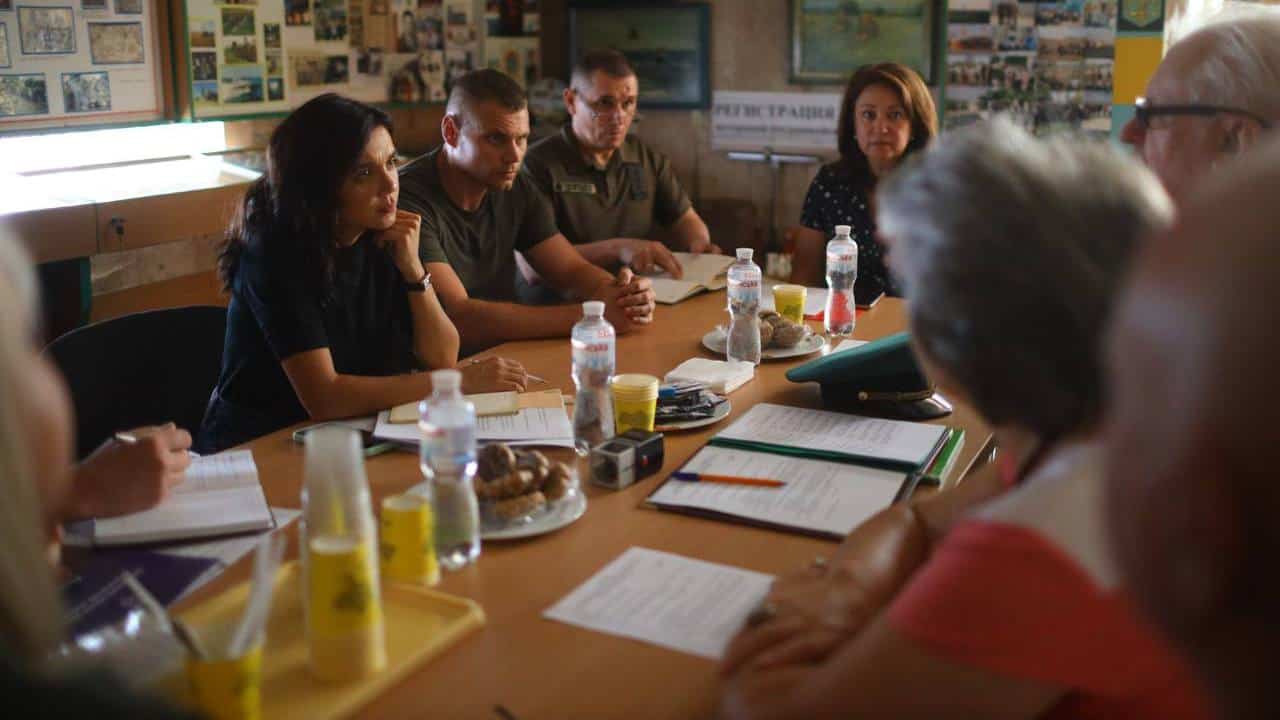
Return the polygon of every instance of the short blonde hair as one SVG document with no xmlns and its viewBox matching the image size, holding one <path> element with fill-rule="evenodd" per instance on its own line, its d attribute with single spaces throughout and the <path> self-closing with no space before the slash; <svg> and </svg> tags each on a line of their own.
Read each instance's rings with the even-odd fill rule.
<svg viewBox="0 0 1280 720">
<path fill-rule="evenodd" d="M 10 650 L 29 660 L 37 660 L 57 645 L 63 633 L 61 603 L 46 554 L 46 540 L 41 520 L 44 516 L 35 468 L 31 464 L 24 424 L 14 399 L 23 380 L 18 375 L 20 368 L 29 363 L 38 312 L 37 286 L 29 259 L 18 242 L 0 239 L 0 307 L 19 308 L 21 312 L 0 312 L 0 629 Z"/>
</svg>

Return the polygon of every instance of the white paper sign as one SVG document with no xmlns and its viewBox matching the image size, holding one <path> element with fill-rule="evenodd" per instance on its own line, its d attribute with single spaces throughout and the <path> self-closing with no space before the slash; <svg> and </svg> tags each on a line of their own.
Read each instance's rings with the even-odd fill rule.
<svg viewBox="0 0 1280 720">
<path fill-rule="evenodd" d="M 713 95 L 711 134 L 713 148 L 761 148 L 767 146 L 777 149 L 835 150 L 837 125 L 841 98 L 840 94 L 786 93 L 715 91 Z"/>
</svg>

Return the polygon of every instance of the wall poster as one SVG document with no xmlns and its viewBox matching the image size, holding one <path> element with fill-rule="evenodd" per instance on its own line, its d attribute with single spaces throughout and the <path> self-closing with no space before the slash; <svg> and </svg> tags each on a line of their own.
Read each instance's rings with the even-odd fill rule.
<svg viewBox="0 0 1280 720">
<path fill-rule="evenodd" d="M 1099 137 L 1110 136 L 1114 54 L 1117 14 L 1117 0 L 1059 0 L 1052 2 L 1026 2 L 1018 0 L 951 0 L 948 15 L 948 59 L 945 107 L 946 126 L 951 129 L 1002 112 L 1027 129 L 1042 135 L 1063 130 L 1080 130 Z"/>
<path fill-rule="evenodd" d="M 0 132 L 40 127 L 141 122 L 163 119 L 163 92 L 158 52 L 159 44 L 154 1 L 119 0 L 10 0 L 0 15 Z"/>
</svg>

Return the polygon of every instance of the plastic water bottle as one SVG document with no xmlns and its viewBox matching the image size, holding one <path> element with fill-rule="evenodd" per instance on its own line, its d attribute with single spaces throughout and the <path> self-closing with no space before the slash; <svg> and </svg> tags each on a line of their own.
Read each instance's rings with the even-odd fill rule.
<svg viewBox="0 0 1280 720">
<path fill-rule="evenodd" d="M 847 336 L 853 334 L 856 318 L 856 304 L 854 290 L 857 275 L 858 255 L 858 246 L 850 238 L 851 226 L 838 224 L 835 228 L 836 235 L 826 246 L 826 278 L 828 286 L 827 302 L 824 313 L 824 325 L 827 335 L 834 337 Z"/>
<path fill-rule="evenodd" d="M 577 388 L 574 412 L 574 432 L 575 448 L 580 455 L 586 455 L 590 448 L 614 436 L 614 420 L 610 387 L 610 380 L 615 370 L 615 329 L 603 316 L 605 305 L 599 301 L 587 301 L 582 304 L 584 316 L 572 329 L 571 338 L 573 379 Z"/>
<path fill-rule="evenodd" d="M 762 293 L 762 271 L 752 260 L 753 250 L 749 248 L 736 248 L 737 261 L 727 269 L 728 309 L 730 316 L 730 322 L 726 344 L 726 356 L 729 361 L 749 362 L 758 365 L 761 360 L 761 343 L 759 329 L 759 309 Z"/>
<path fill-rule="evenodd" d="M 475 561 L 480 554 L 479 509 L 472 481 L 477 470 L 475 433 L 476 419 L 474 406 L 461 395 L 461 374 L 455 370 L 439 370 L 431 373 L 433 389 L 432 396 L 420 404 L 421 455 L 420 464 L 435 521 L 435 544 L 440 565 L 449 570 L 457 570 Z"/>
</svg>

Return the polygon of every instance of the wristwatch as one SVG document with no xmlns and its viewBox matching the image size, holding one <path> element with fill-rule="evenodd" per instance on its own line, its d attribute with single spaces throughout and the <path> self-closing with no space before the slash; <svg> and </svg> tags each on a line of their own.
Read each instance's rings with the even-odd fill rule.
<svg viewBox="0 0 1280 720">
<path fill-rule="evenodd" d="M 430 272 L 425 270 L 422 278 L 415 282 L 404 281 L 403 286 L 407 292 L 420 293 L 425 293 L 431 286 L 431 276 Z"/>
</svg>

